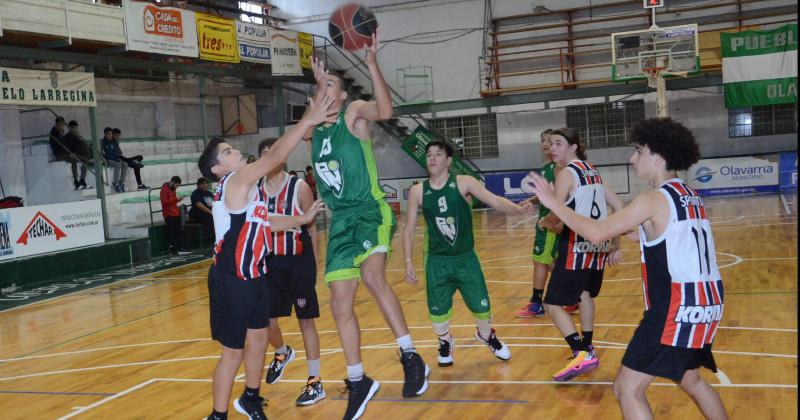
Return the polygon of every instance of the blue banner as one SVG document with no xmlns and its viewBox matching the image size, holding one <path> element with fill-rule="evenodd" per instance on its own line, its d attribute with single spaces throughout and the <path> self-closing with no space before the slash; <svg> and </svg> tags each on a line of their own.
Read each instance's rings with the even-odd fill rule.
<svg viewBox="0 0 800 420">
<path fill-rule="evenodd" d="M 797 151 L 793 152 L 783 152 L 780 154 L 779 165 L 779 169 L 780 189 L 797 189 Z"/>
<path fill-rule="evenodd" d="M 503 173 L 484 174 L 486 188 L 491 192 L 499 196 L 505 197 L 515 203 L 518 203 L 534 195 L 529 192 L 529 187 L 520 185 L 522 181 L 528 174 L 528 172 L 507 172 Z"/>
</svg>

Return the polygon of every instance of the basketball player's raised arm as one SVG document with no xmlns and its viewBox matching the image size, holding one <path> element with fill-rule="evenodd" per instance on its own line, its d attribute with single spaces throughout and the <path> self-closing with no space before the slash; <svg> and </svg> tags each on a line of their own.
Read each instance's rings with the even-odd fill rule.
<svg viewBox="0 0 800 420">
<path fill-rule="evenodd" d="M 374 100 L 368 101 L 355 101 L 354 105 L 358 106 L 356 113 L 356 118 L 362 118 L 368 121 L 379 121 L 386 120 L 392 117 L 393 113 L 392 101 L 388 87 L 380 70 L 377 60 L 378 45 L 379 43 L 377 34 L 372 34 L 372 44 L 366 48 L 367 50 L 366 60 L 369 72 L 372 80 Z"/>
<path fill-rule="evenodd" d="M 274 232 L 279 232 L 297 228 L 308 224 L 314 221 L 318 212 L 325 208 L 322 200 L 316 200 L 303 215 L 297 216 L 269 216 L 270 230 Z"/>
<path fill-rule="evenodd" d="M 307 114 L 294 126 L 278 139 L 270 149 L 270 153 L 266 154 L 251 164 L 247 165 L 236 173 L 229 181 L 230 188 L 237 190 L 241 189 L 246 193 L 250 187 L 269 172 L 282 165 L 294 148 L 298 145 L 307 129 L 329 120 L 334 121 L 337 113 L 329 111 L 334 99 L 326 96 L 318 106 L 314 101 L 310 101 Z"/>
<path fill-rule="evenodd" d="M 315 201 L 309 185 L 304 181 L 301 180 L 297 182 L 300 206 L 304 213 L 308 213 L 313 205 Z M 306 226 L 310 238 L 312 243 L 312 248 L 315 256 L 319 256 L 318 249 L 318 238 L 316 224 L 313 219 Z"/>
<path fill-rule="evenodd" d="M 556 196 L 551 185 L 543 178 L 538 175 L 534 175 L 533 189 L 536 195 L 540 197 L 540 201 L 561 219 L 571 229 L 591 242 L 597 244 L 616 237 L 637 227 L 653 217 L 655 211 L 653 203 L 657 203 L 662 195 L 657 192 L 647 192 L 639 195 L 626 207 L 614 212 L 606 220 L 596 220 L 580 215 L 565 205 L 563 201 Z"/>
<path fill-rule="evenodd" d="M 312 69 L 316 84 L 315 92 L 313 98 L 314 103 L 320 104 L 323 99 L 325 94 L 325 81 L 328 71 L 325 67 L 323 61 L 315 56 L 312 59 Z M 313 127 L 306 130 L 303 136 L 304 141 L 312 139 Z M 308 106 L 303 116 L 305 116 L 309 111 Z"/>
<path fill-rule="evenodd" d="M 409 284 L 417 284 L 418 282 L 413 262 L 413 247 L 416 230 L 416 222 L 422 194 L 422 183 L 413 186 L 410 190 L 407 205 L 407 210 L 406 221 L 403 232 L 403 247 L 405 259 L 405 268 L 406 272 L 405 279 Z"/>
<path fill-rule="evenodd" d="M 457 180 L 458 185 L 463 187 L 465 192 L 472 195 L 489 206 L 503 213 L 511 215 L 520 215 L 525 213 L 526 208 L 516 204 L 506 198 L 495 195 L 486 189 L 483 183 L 470 176 L 458 175 Z"/>
</svg>

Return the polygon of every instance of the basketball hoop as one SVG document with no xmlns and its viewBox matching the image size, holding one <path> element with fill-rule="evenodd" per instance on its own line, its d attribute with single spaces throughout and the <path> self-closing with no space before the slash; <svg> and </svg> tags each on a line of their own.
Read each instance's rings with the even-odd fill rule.
<svg viewBox="0 0 800 420">
<path fill-rule="evenodd" d="M 648 86 L 652 88 L 657 88 L 659 78 L 663 77 L 663 73 L 664 69 L 663 67 L 656 67 L 654 68 L 643 68 L 642 71 L 646 74 L 648 82 Z"/>
</svg>

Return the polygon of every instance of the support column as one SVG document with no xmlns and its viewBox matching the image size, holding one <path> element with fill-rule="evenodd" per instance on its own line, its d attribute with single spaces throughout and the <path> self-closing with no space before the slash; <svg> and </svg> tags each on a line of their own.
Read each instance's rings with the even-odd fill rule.
<svg viewBox="0 0 800 420">
<path fill-rule="evenodd" d="M 206 106 L 205 83 L 205 78 L 203 75 L 199 75 L 199 93 L 200 103 L 201 121 L 202 129 L 203 145 L 205 146 L 208 142 L 208 131 L 207 127 Z"/>
<path fill-rule="evenodd" d="M 276 107 L 277 113 L 277 122 L 279 133 L 279 137 L 283 135 L 285 131 L 286 117 L 286 105 L 284 99 L 283 89 L 282 82 L 277 81 L 273 84 L 274 94 L 274 102 Z"/>
<path fill-rule="evenodd" d="M 101 209 L 104 237 L 107 241 L 109 238 L 108 213 L 106 204 L 103 174 L 101 147 L 100 139 L 97 135 L 96 112 L 95 107 L 89 107 L 90 128 L 90 132 L 92 140 L 92 145 L 94 160 L 94 166 L 95 184 L 97 197 L 101 203 Z M 87 72 L 94 72 L 91 66 L 86 67 Z"/>
</svg>

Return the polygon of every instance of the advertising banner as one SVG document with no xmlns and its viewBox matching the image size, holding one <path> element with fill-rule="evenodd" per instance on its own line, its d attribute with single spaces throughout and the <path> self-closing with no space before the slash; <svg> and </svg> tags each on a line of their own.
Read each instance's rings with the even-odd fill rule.
<svg viewBox="0 0 800 420">
<path fill-rule="evenodd" d="M 271 63 L 271 54 L 269 28 L 266 26 L 236 20 L 236 24 L 240 58 L 242 61 L 246 61 L 267 64 Z"/>
<path fill-rule="evenodd" d="M 781 152 L 779 162 L 780 177 L 780 189 L 797 189 L 797 151 L 794 152 Z"/>
<path fill-rule="evenodd" d="M 738 158 L 706 159 L 701 160 L 689 169 L 686 182 L 702 196 L 725 195 L 736 195 L 778 191 L 779 173 L 778 163 L 752 157 L 740 157 Z"/>
<path fill-rule="evenodd" d="M 499 173 L 485 174 L 485 184 L 487 189 L 494 194 L 500 196 L 504 197 L 515 203 L 518 203 L 529 198 L 533 195 L 527 183 L 523 183 L 523 179 L 527 177 L 528 172 L 506 172 L 504 173 Z"/>
<path fill-rule="evenodd" d="M 75 106 L 96 107 L 95 81 L 93 73 L 77 72 L 67 72 L 32 70 L 0 67 L 0 104 L 56 106 Z"/>
<path fill-rule="evenodd" d="M 390 206 L 395 207 L 401 212 L 405 212 L 407 208 L 408 193 L 410 188 L 418 183 L 423 182 L 426 178 L 405 178 L 403 179 L 396 179 L 380 180 L 379 183 L 382 189 L 386 194 L 385 199 Z"/>
<path fill-rule="evenodd" d="M 125 11 L 126 48 L 130 50 L 189 57 L 198 57 L 199 53 L 195 17 L 195 12 L 177 8 L 159 7 L 149 3 L 124 0 L 123 4 Z"/>
<path fill-rule="evenodd" d="M 270 38 L 272 61 L 272 75 L 302 75 L 302 69 L 300 63 L 300 55 L 298 43 L 298 33 L 293 31 L 285 30 L 279 30 L 274 28 L 270 30 Z"/>
<path fill-rule="evenodd" d="M 300 55 L 300 62 L 301 68 L 310 69 L 312 68 L 312 57 L 314 48 L 313 43 L 313 38 L 311 34 L 300 32 L 298 35 L 298 44 Z"/>
<path fill-rule="evenodd" d="M 103 243 L 104 239 L 100 199 L 40 206 L 25 207 L 0 210 L 0 261 Z"/>
<path fill-rule="evenodd" d="M 239 47 L 237 43 L 237 28 L 235 20 L 199 13 L 195 13 L 195 17 L 199 47 L 199 57 L 206 60 L 233 63 L 240 63 L 239 51 Z"/>
</svg>

